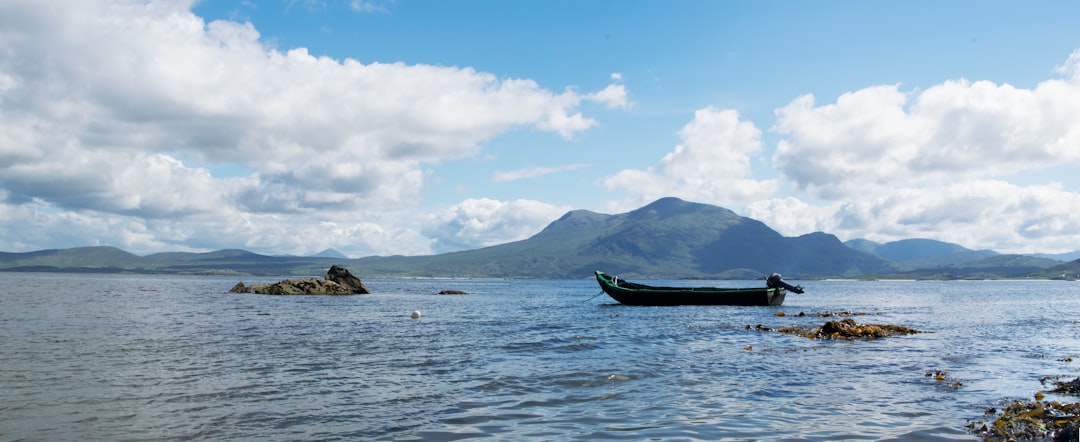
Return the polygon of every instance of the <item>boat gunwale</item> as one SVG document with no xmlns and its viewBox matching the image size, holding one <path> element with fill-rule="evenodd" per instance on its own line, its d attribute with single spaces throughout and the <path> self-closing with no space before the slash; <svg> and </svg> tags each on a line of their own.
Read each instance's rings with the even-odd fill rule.
<svg viewBox="0 0 1080 442">
<path fill-rule="evenodd" d="M 596 277 L 601 287 L 602 291 L 621 304 L 643 306 L 711 305 L 778 306 L 783 303 L 787 290 L 782 287 L 733 288 L 701 287 L 675 287 L 655 286 L 627 281 L 621 281 L 616 277 L 596 270 Z"/>
</svg>

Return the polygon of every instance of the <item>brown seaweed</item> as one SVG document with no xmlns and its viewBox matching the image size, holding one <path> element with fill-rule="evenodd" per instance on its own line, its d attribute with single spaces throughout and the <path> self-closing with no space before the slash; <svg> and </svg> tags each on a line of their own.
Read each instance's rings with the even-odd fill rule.
<svg viewBox="0 0 1080 442">
<path fill-rule="evenodd" d="M 885 324 L 860 324 L 850 318 L 837 321 L 829 321 L 820 327 L 816 328 L 796 326 L 791 326 L 772 329 L 758 325 L 755 329 L 769 331 L 773 330 L 783 333 L 794 334 L 813 339 L 824 339 L 837 340 L 860 339 L 868 340 L 892 336 L 916 334 L 921 332 L 915 329 L 904 326 Z"/>
<path fill-rule="evenodd" d="M 1017 400 L 1004 407 L 990 426 L 980 421 L 970 424 L 969 428 L 981 434 L 984 440 L 993 441 L 1077 441 L 1080 430 L 1080 403 L 1065 404 L 1054 401 L 1044 401 L 1037 399 L 1033 401 Z M 987 413 L 995 413 L 995 409 L 989 409 Z"/>
</svg>

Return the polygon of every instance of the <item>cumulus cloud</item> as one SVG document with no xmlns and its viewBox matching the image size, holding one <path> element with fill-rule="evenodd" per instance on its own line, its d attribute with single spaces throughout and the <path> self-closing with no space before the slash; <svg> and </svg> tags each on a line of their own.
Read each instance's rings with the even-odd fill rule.
<svg viewBox="0 0 1080 442">
<path fill-rule="evenodd" d="M 921 90 L 903 91 L 899 85 L 872 86 L 843 94 L 830 103 L 819 104 L 813 95 L 804 95 L 777 109 L 772 130 L 780 136 L 770 160 L 782 174 L 780 179 L 759 179 L 752 175 L 753 163 L 764 153 L 760 131 L 732 110 L 701 109 L 679 134 L 682 141 L 655 166 L 621 171 L 603 181 L 609 189 L 626 191 L 636 204 L 669 195 L 725 206 L 762 221 L 789 237 L 821 230 L 844 239 L 861 238 L 884 242 L 919 237 L 955 242 L 972 248 L 992 248 L 1003 253 L 1064 252 L 1080 248 L 1080 192 L 1046 178 L 1045 183 L 1017 184 L 1008 182 L 1017 175 L 1080 166 L 1080 49 L 1056 70 L 1063 77 L 1048 79 L 1031 88 L 963 79 L 945 81 Z M 795 193 L 781 194 L 789 185 Z"/>
<path fill-rule="evenodd" d="M 77 2 L 13 0 L 0 5 L 0 167 L 0 182 L 9 211 L 33 200 L 30 209 L 60 224 L 54 213 L 69 210 L 81 213 L 158 219 L 182 217 L 205 228 L 239 219 L 272 230 L 275 225 L 327 222 L 400 207 L 418 199 L 424 184 L 425 166 L 475 155 L 486 140 L 518 128 L 532 128 L 568 138 L 597 124 L 578 109 L 585 100 L 617 107 L 626 105 L 626 89 L 616 84 L 597 92 L 551 91 L 528 79 L 505 78 L 468 68 L 339 60 L 311 55 L 305 48 L 278 49 L 267 45 L 253 24 L 219 20 L 208 23 L 191 12 L 192 1 L 128 1 L 90 0 Z M 246 177 L 216 177 L 205 165 L 228 164 L 252 171 Z M 360 232 L 343 226 L 336 237 L 343 242 L 357 240 Z M 4 238 L 0 249 L 13 248 L 26 241 Z M 353 2 L 354 6 L 367 11 L 381 3 Z M 383 234 L 359 224 L 366 234 Z M 268 235 L 266 251 L 277 245 Z M 292 247 L 280 252 L 303 252 Z M 402 232 L 385 234 L 398 239 Z"/>
<path fill-rule="evenodd" d="M 610 108 L 627 108 L 630 104 L 625 86 L 620 84 L 612 84 L 602 90 L 587 96 L 588 99 L 605 105 Z"/>
<path fill-rule="evenodd" d="M 1065 63 L 1055 68 L 1056 72 L 1064 76 L 1072 82 L 1075 83 L 1080 81 L 1080 48 L 1070 54 Z"/>
<path fill-rule="evenodd" d="M 778 144 L 773 163 L 813 197 L 829 199 L 856 198 L 863 193 L 874 194 L 896 186 L 918 186 L 939 185 L 966 179 L 1005 177 L 1022 171 L 1042 169 L 1059 163 L 1080 161 L 1080 88 L 1075 84 L 1060 80 L 1048 80 L 1030 90 L 984 81 L 955 80 L 936 85 L 918 93 L 902 93 L 897 86 L 878 86 L 844 94 L 835 103 L 816 106 L 812 95 L 802 96 L 778 111 L 775 129 L 787 137 Z"/>
<path fill-rule="evenodd" d="M 660 160 L 659 164 L 645 169 L 627 169 L 605 179 L 604 184 L 608 189 L 626 191 L 634 202 L 647 202 L 666 196 L 674 196 L 695 201 L 731 206 L 769 197 L 776 191 L 776 180 L 759 180 L 752 177 L 751 159 L 762 150 L 761 132 L 753 123 L 741 120 L 737 111 L 709 107 L 695 112 L 694 119 L 679 131 L 682 142 Z"/>
<path fill-rule="evenodd" d="M 776 131 L 785 137 L 778 144 L 773 163 L 816 204 L 812 207 L 792 198 L 763 200 L 750 206 L 749 213 L 765 219 L 786 234 L 804 233 L 810 229 L 827 231 L 845 237 L 886 241 L 923 236 L 979 248 L 993 248 L 1001 252 L 1060 252 L 1076 250 L 1079 239 L 1080 194 L 1053 182 L 1025 185 L 1010 184 L 1008 179 L 1022 173 L 1034 173 L 1080 162 L 1080 86 L 1076 66 L 1080 59 L 1075 51 L 1058 71 L 1066 78 L 1045 80 L 1030 90 L 987 81 L 951 80 L 919 91 L 903 92 L 895 85 L 870 87 L 842 95 L 833 103 L 817 105 L 812 95 L 801 96 L 777 111 Z"/>
<path fill-rule="evenodd" d="M 761 201 L 751 205 L 747 216 L 765 220 L 782 233 L 791 235 L 814 231 L 826 231 L 847 239 L 862 238 L 882 242 L 911 238 L 930 238 L 959 244 L 978 249 L 991 248 L 1002 253 L 1058 253 L 1075 251 L 1080 241 L 1080 194 L 1065 189 L 1059 184 L 1021 186 L 998 180 L 972 180 L 948 184 L 932 188 L 899 188 L 889 193 L 853 200 L 813 206 L 793 198 Z"/>
<path fill-rule="evenodd" d="M 466 200 L 454 206 L 441 211 L 430 218 L 428 228 L 423 232 L 435 240 L 434 249 L 437 253 L 490 246 L 525 239 L 535 234 L 548 224 L 573 208 L 566 206 L 558 206 L 530 200 L 518 200 L 507 202 L 484 198 Z"/>
</svg>

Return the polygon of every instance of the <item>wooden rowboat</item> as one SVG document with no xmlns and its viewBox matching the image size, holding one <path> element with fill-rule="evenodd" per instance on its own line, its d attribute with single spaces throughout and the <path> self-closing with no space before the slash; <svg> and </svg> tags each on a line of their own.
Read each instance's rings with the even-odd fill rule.
<svg viewBox="0 0 1080 442">
<path fill-rule="evenodd" d="M 628 305 L 654 306 L 695 305 L 777 306 L 782 304 L 788 291 L 803 293 L 802 286 L 792 286 L 781 279 L 780 275 L 775 273 L 766 279 L 765 287 L 749 288 L 681 287 L 652 286 L 628 281 L 596 271 L 596 278 L 602 290 L 618 302 Z"/>
</svg>

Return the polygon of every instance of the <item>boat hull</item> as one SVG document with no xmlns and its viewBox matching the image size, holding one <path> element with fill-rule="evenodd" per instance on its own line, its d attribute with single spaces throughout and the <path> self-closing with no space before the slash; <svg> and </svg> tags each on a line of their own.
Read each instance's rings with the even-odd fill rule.
<svg viewBox="0 0 1080 442">
<path fill-rule="evenodd" d="M 782 304 L 787 292 L 783 287 L 773 288 L 764 287 L 756 288 L 675 287 L 652 286 L 620 280 L 616 277 L 597 271 L 596 278 L 603 291 L 621 304 L 643 306 L 711 305 L 756 306 L 778 306 Z"/>
</svg>

